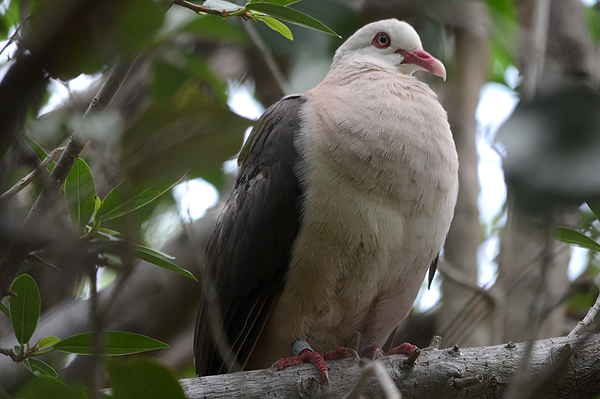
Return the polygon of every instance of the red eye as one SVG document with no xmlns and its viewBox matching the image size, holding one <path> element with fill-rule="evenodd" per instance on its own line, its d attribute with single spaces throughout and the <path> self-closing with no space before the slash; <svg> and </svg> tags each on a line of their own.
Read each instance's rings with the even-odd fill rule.
<svg viewBox="0 0 600 399">
<path fill-rule="evenodd" d="M 372 44 L 378 48 L 384 49 L 389 47 L 391 43 L 391 41 L 389 35 L 383 32 L 379 32 L 374 38 L 372 42 Z"/>
</svg>

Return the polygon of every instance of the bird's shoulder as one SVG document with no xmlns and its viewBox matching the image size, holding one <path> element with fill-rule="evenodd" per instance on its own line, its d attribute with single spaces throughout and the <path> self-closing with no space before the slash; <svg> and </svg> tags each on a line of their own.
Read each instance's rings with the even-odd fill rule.
<svg viewBox="0 0 600 399">
<path fill-rule="evenodd" d="M 209 278 L 213 278 L 223 296 L 230 298 L 246 294 L 264 280 L 279 276 L 286 267 L 291 246 L 299 228 L 301 188 L 295 173 L 295 166 L 299 157 L 295 144 L 295 139 L 301 128 L 301 109 L 306 100 L 304 95 L 291 95 L 282 99 L 268 108 L 253 129 L 240 155 L 240 170 L 232 192 L 224 207 L 206 251 L 206 268 Z"/>
</svg>

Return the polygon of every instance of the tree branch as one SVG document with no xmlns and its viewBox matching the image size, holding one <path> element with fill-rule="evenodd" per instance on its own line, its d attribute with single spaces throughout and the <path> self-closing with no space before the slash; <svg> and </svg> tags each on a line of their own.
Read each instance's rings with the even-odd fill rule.
<svg viewBox="0 0 600 399">
<path fill-rule="evenodd" d="M 527 343 L 484 347 L 439 350 L 431 348 L 422 349 L 420 359 L 412 368 L 406 369 L 403 365 L 405 356 L 397 355 L 382 358 L 381 362 L 405 397 L 413 399 L 430 399 L 435 391 L 435 397 L 440 399 L 461 398 L 501 398 L 506 392 L 509 384 L 521 361 Z M 329 362 L 331 391 L 327 391 L 327 384 L 321 381 L 314 366 L 306 364 L 289 367 L 271 374 L 268 370 L 258 370 L 207 377 L 180 380 L 189 399 L 208 397 L 214 399 L 244 396 L 249 398 L 274 397 L 341 398 L 352 389 L 363 370 L 355 359 L 345 358 Z M 597 361 L 597 349 L 600 344 L 600 334 L 592 334 L 584 341 L 566 337 L 535 341 L 531 352 L 530 375 L 534 382 L 548 378 L 549 367 L 561 365 L 552 377 L 552 384 L 543 384 L 536 396 L 549 399 L 570 398 L 593 398 L 600 394 L 600 365 Z M 365 388 L 365 395 L 369 397 L 385 398 L 385 393 L 377 381 L 372 380 Z"/>
</svg>

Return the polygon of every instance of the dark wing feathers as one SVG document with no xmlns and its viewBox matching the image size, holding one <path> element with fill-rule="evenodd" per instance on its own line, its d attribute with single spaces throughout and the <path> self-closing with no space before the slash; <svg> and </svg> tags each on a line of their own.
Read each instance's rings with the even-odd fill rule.
<svg viewBox="0 0 600 399">
<path fill-rule="evenodd" d="M 207 247 L 204 277 L 204 298 L 199 311 L 194 343 L 196 369 L 198 376 L 230 371 L 231 361 L 225 368 L 222 353 L 229 351 L 241 367 L 245 364 L 264 326 L 278 294 L 282 289 L 290 257 L 291 248 L 300 226 L 301 191 L 293 166 L 300 160 L 293 142 L 300 129 L 300 110 L 306 99 L 299 95 L 286 97 L 268 109 L 252 132 L 240 155 L 240 173 Z M 215 330 L 209 321 L 209 314 L 215 315 L 214 309 L 219 316 L 214 325 L 222 326 L 231 349 L 219 345 L 219 350 L 215 350 L 217 341 L 213 334 Z"/>
</svg>

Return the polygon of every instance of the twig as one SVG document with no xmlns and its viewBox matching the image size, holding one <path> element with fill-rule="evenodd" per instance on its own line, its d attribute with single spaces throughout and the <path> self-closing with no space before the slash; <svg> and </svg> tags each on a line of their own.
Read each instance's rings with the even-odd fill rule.
<svg viewBox="0 0 600 399">
<path fill-rule="evenodd" d="M 12 348 L 0 348 L 0 354 L 5 355 L 9 357 L 15 362 L 19 362 L 20 359 L 19 358 Z"/>
<path fill-rule="evenodd" d="M 5 45 L 0 51 L 0 55 L 13 43 L 16 41 L 20 31 L 29 19 L 30 15 L 27 15 L 16 28 L 14 33 L 11 36 Z M 10 56 L 7 56 L 8 59 L 10 59 Z"/>
<path fill-rule="evenodd" d="M 292 93 L 292 89 L 278 65 L 271 51 L 264 42 L 252 24 L 241 21 L 242 26 L 248 35 L 254 45 L 260 53 L 280 90 L 283 95 Z"/>
<path fill-rule="evenodd" d="M 455 322 L 448 325 L 442 333 L 445 339 L 451 342 L 458 342 L 460 338 L 468 335 L 478 324 L 482 320 L 487 316 L 487 312 L 480 310 L 483 303 L 488 305 L 496 310 L 498 299 L 490 291 L 469 282 L 469 278 L 462 272 L 451 264 L 446 260 L 438 263 L 438 270 L 443 277 L 451 280 L 455 283 L 472 291 L 466 306 L 462 307 L 458 314 L 454 318 Z"/>
<path fill-rule="evenodd" d="M 568 335 L 568 338 L 573 338 L 573 337 L 582 333 L 590 326 L 598 312 L 600 311 L 600 294 L 596 300 L 594 304 L 588 311 L 585 317 L 580 321 L 577 324 L 573 329 Z"/>
<path fill-rule="evenodd" d="M 375 376 L 376 377 L 384 392 L 386 398 L 393 399 L 400 399 L 403 397 L 389 374 L 387 369 L 381 361 L 368 361 L 362 358 L 359 363 L 362 367 L 362 371 L 357 382 L 350 392 L 344 396 L 344 399 L 363 399 L 364 397 L 362 393 L 371 376 Z"/>
<path fill-rule="evenodd" d="M 38 164 L 36 168 L 12 187 L 2 194 L 0 196 L 0 201 L 8 200 L 22 190 L 28 185 L 37 177 L 40 175 L 41 171 L 48 167 L 52 162 L 54 162 L 63 151 L 65 147 L 60 147 L 53 150 L 42 162 Z"/>
<path fill-rule="evenodd" d="M 43 265 L 44 266 L 48 267 L 53 270 L 58 272 L 60 269 L 51 263 L 47 261 L 40 256 L 41 251 L 33 251 L 28 255 L 27 260 L 32 260 L 37 262 Z"/>
<path fill-rule="evenodd" d="M 91 376 L 92 398 L 96 399 L 100 398 L 100 394 L 99 390 L 100 386 L 100 377 L 102 373 L 101 367 L 102 363 L 101 362 L 103 334 L 103 327 L 104 321 L 100 314 L 97 284 L 97 268 L 90 256 L 86 262 L 88 269 L 88 276 L 90 280 L 90 298 L 89 302 L 90 310 L 90 324 L 92 327 L 92 369 L 93 371 Z"/>
<path fill-rule="evenodd" d="M 455 283 L 476 293 L 480 295 L 486 299 L 493 304 L 496 299 L 491 295 L 489 291 L 475 284 L 471 284 L 468 277 L 460 270 L 452 265 L 448 261 L 444 260 L 438 264 L 438 270 L 442 276 L 447 278 L 451 280 Z"/>
</svg>

